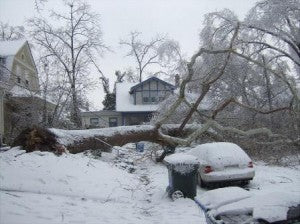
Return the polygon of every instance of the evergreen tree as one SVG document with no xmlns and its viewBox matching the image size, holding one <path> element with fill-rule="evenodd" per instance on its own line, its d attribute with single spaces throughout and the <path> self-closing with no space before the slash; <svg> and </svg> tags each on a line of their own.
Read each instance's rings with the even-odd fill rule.
<svg viewBox="0 0 300 224">
<path fill-rule="evenodd" d="M 105 98 L 102 103 L 104 106 L 103 110 L 115 110 L 116 108 L 115 109 L 116 105 L 116 94 L 114 93 L 107 93 L 105 97 Z"/>
</svg>

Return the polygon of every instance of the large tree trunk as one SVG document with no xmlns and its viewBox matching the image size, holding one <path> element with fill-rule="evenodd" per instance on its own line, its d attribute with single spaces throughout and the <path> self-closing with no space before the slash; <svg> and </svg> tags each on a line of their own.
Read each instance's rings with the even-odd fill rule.
<svg viewBox="0 0 300 224">
<path fill-rule="evenodd" d="M 141 125 L 137 126 L 124 126 L 118 127 L 97 129 L 75 130 L 49 129 L 34 127 L 25 129 L 13 142 L 13 146 L 22 146 L 26 152 L 31 152 L 36 150 L 45 151 L 52 151 L 60 154 L 62 148 L 66 148 L 71 153 L 79 153 L 88 150 L 100 149 L 104 151 L 110 151 L 113 146 L 122 146 L 128 143 L 133 143 L 143 141 L 147 141 L 159 144 L 163 146 L 172 147 L 176 147 L 178 143 L 170 141 L 170 139 L 164 137 L 161 133 L 176 137 L 177 133 L 176 131 L 179 125 L 166 125 L 162 127 L 161 132 L 158 131 L 155 126 L 149 125 Z M 179 136 L 187 137 L 193 132 L 201 127 L 196 125 L 187 125 L 183 132 Z M 206 133 L 206 137 L 216 140 L 213 133 Z"/>
<path fill-rule="evenodd" d="M 142 141 L 146 141 L 153 142 L 164 145 L 165 144 L 169 144 L 163 140 L 159 138 L 158 131 L 153 128 L 151 129 L 137 130 L 133 129 L 123 132 L 116 132 L 112 135 L 107 136 L 106 134 L 102 134 L 101 129 L 98 135 L 93 136 L 81 139 L 80 141 L 74 141 L 74 143 L 67 146 L 67 149 L 72 153 L 77 153 L 82 152 L 88 149 L 100 149 L 104 151 L 108 151 L 114 146 L 122 146 L 128 143 L 132 143 Z M 112 129 L 114 128 L 109 128 Z"/>
<path fill-rule="evenodd" d="M 39 127 L 26 128 L 13 142 L 13 146 L 22 146 L 28 153 L 36 150 L 45 151 L 56 151 L 63 146 L 71 153 L 78 153 L 87 150 L 100 149 L 108 152 L 114 146 L 121 146 L 129 143 L 143 141 L 148 141 L 164 145 L 169 145 L 171 144 L 159 137 L 159 133 L 153 126 L 147 125 L 143 125 L 137 126 L 107 128 L 99 129 L 77 130 L 46 129 Z"/>
</svg>

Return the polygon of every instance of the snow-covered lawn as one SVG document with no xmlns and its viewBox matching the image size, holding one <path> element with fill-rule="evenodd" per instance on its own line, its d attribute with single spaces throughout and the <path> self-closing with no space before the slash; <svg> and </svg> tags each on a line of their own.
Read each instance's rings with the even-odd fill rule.
<svg viewBox="0 0 300 224">
<path fill-rule="evenodd" d="M 111 162 L 106 162 L 90 158 L 81 154 L 65 154 L 59 157 L 47 152 L 35 152 L 27 154 L 20 154 L 24 151 L 13 149 L 0 153 L 0 223 L 12 224 L 25 223 L 35 224 L 42 223 L 147 223 L 187 223 L 205 223 L 203 213 L 191 199 L 181 199 L 174 202 L 167 197 L 165 190 L 168 182 L 167 169 L 162 165 L 153 166 L 152 162 L 142 162 L 135 173 L 131 174 L 124 170 L 117 167 Z M 104 159 L 110 161 L 109 157 L 104 155 Z"/>
<path fill-rule="evenodd" d="M 10 224 L 67 223 L 166 223 L 174 224 L 187 223 L 205 224 L 205 218 L 199 207 L 191 199 L 180 199 L 173 202 L 167 196 L 165 190 L 168 184 L 168 175 L 166 167 L 159 164 L 155 164 L 150 160 L 135 160 L 144 154 L 135 153 L 131 148 L 126 160 L 116 162 L 112 154 L 104 153 L 100 160 L 81 154 L 65 154 L 59 157 L 47 152 L 35 152 L 27 154 L 20 150 L 14 148 L 8 151 L 0 153 L 0 223 Z M 256 177 L 248 187 L 254 193 L 258 194 L 263 191 L 279 191 L 294 192 L 299 191 L 300 181 L 300 167 L 288 168 L 267 166 L 261 163 L 256 165 Z M 136 172 L 128 173 L 122 166 L 133 167 Z M 207 190 L 198 188 L 198 195 Z M 132 166 L 130 158 L 134 164 Z"/>
</svg>

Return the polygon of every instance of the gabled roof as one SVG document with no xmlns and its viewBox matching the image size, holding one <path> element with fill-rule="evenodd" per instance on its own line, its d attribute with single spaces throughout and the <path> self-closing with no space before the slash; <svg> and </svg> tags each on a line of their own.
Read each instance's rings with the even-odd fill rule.
<svg viewBox="0 0 300 224">
<path fill-rule="evenodd" d="M 130 92 L 131 93 L 136 89 L 141 86 L 148 82 L 152 81 L 153 80 L 163 83 L 165 85 L 169 86 L 170 88 L 170 89 L 174 90 L 175 88 L 175 86 L 158 78 L 156 77 L 151 77 L 147 79 L 142 82 L 139 83 L 131 87 Z"/>
<path fill-rule="evenodd" d="M 11 95 L 11 97 L 20 98 L 34 98 L 42 101 L 43 103 L 45 99 L 43 97 L 40 93 L 41 92 L 35 91 L 31 91 L 23 87 L 18 85 L 15 85 L 8 91 Z M 57 104 L 48 97 L 46 100 L 47 104 L 50 105 L 50 104 L 54 106 Z"/>
<path fill-rule="evenodd" d="M 138 84 L 136 83 L 131 83 L 124 82 L 120 83 L 116 83 L 116 111 L 119 112 L 152 112 L 157 110 L 159 105 L 155 104 L 139 105 L 135 105 L 134 102 L 133 98 L 131 94 L 129 94 L 129 90 L 134 86 Z"/>
<path fill-rule="evenodd" d="M 12 40 L 6 41 L 0 41 L 0 56 L 11 56 L 16 55 L 21 48 L 25 45 L 27 41 L 24 39 L 20 39 L 22 40 L 16 40 L 10 41 Z"/>
</svg>

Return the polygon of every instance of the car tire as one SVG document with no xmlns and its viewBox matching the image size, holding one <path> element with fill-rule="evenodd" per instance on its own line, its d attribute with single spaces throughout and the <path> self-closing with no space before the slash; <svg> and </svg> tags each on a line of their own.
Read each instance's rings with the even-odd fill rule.
<svg viewBox="0 0 300 224">
<path fill-rule="evenodd" d="M 172 200 L 174 201 L 181 198 L 184 198 L 184 196 L 182 192 L 178 190 L 174 192 L 173 192 L 171 196 Z"/>
<path fill-rule="evenodd" d="M 245 181 L 241 181 L 241 186 L 245 186 L 249 184 L 251 182 L 248 180 L 243 180 Z"/>
</svg>

